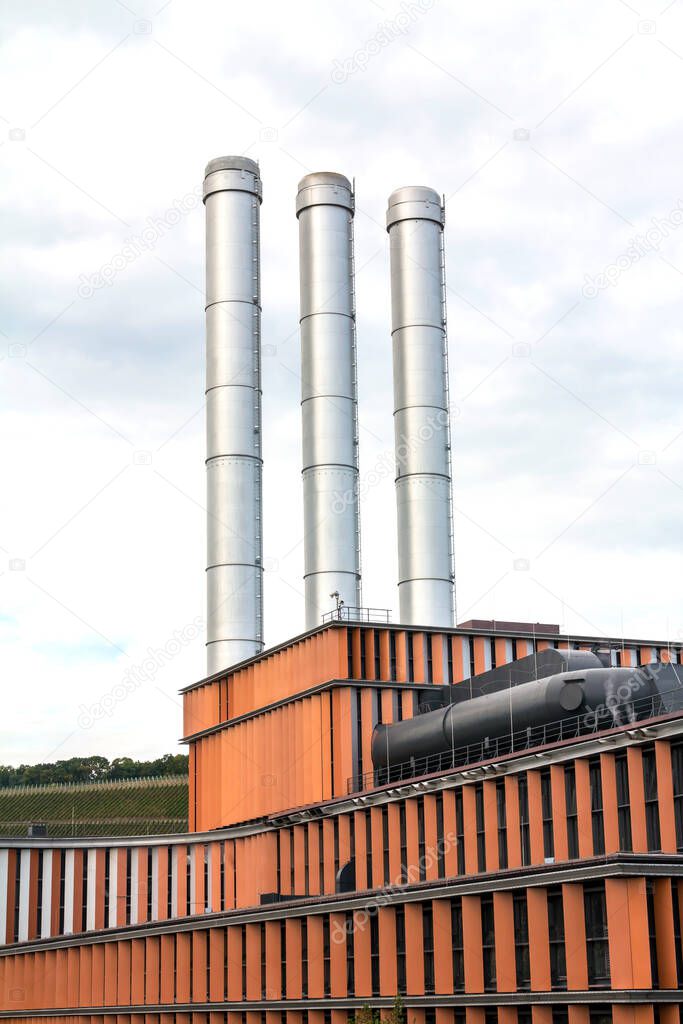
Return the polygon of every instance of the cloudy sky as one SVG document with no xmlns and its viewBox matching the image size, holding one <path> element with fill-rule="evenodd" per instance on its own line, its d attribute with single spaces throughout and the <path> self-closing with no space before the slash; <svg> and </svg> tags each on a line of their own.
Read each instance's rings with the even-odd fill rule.
<svg viewBox="0 0 683 1024">
<path fill-rule="evenodd" d="M 683 639 L 681 524 L 683 520 L 683 306 L 683 201 L 680 99 L 683 82 L 683 3 L 652 0 L 458 5 L 441 0 L 223 4 L 209 0 L 29 0 L 4 7 L 0 20 L 0 380 L 1 394 L 0 629 L 3 713 L 0 719 L 0 761 L 7 763 L 93 753 L 145 756 L 173 750 L 181 730 L 178 688 L 204 674 L 203 210 L 195 197 L 207 159 L 231 151 L 259 159 L 262 171 L 266 624 L 268 645 L 301 631 L 303 620 L 301 518 L 296 184 L 307 171 L 329 169 L 357 178 L 356 238 L 365 604 L 397 609 L 394 494 L 387 460 L 392 438 L 386 197 L 399 184 L 429 184 L 446 195 L 450 363 L 453 416 L 458 618 L 491 617 L 553 621 L 576 633 Z M 120 252 L 143 237 L 149 246 L 121 269 Z M 109 714 L 92 723 L 92 706 L 104 702 Z M 114 701 L 127 679 L 131 695 Z"/>
</svg>

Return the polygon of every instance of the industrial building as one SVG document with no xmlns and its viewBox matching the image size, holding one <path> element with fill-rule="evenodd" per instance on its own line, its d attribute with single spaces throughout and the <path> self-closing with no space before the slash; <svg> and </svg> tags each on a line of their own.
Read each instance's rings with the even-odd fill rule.
<svg viewBox="0 0 683 1024">
<path fill-rule="evenodd" d="M 262 193 L 258 165 L 243 157 L 225 157 L 209 162 L 204 180 L 207 229 L 207 677 L 183 689 L 183 738 L 189 749 L 189 833 L 158 836 L 0 840 L 0 1019 L 91 1024 L 343 1024 L 366 1004 L 385 1016 L 400 993 L 409 1024 L 679 1024 L 683 965 L 683 646 L 678 642 L 566 635 L 552 624 L 474 620 L 456 625 L 442 200 L 431 188 L 400 188 L 389 199 L 399 616 L 362 607 L 352 185 L 336 172 L 305 176 L 295 199 L 300 241 L 306 629 L 287 643 L 264 649 L 263 607 L 259 216 Z"/>
</svg>

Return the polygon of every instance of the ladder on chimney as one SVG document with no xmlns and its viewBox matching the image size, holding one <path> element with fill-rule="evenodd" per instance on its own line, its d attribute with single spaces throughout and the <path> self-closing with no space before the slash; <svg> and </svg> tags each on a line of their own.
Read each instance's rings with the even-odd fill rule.
<svg viewBox="0 0 683 1024">
<path fill-rule="evenodd" d="M 445 252 L 445 196 L 442 196 L 442 229 L 440 235 L 440 256 L 442 320 L 443 368 L 443 382 L 447 413 L 446 426 L 446 441 L 449 479 L 448 512 L 450 576 L 452 583 L 452 603 L 453 623 L 457 625 L 457 602 L 455 570 L 454 522 L 453 501 L 453 482 L 450 414 L 451 410 L 450 403 L 447 316 Z"/>
<path fill-rule="evenodd" d="M 349 213 L 350 272 L 351 316 L 352 372 L 352 389 L 353 399 L 352 406 L 355 476 L 354 485 L 355 494 L 356 528 L 356 553 L 358 570 L 357 605 L 362 607 L 361 531 L 359 500 L 360 502 L 359 437 L 358 394 L 358 371 L 356 315 L 355 268 L 355 249 L 354 218 L 353 214 Z M 352 201 L 355 214 L 355 177 L 352 183 Z"/>
<path fill-rule="evenodd" d="M 253 556 L 256 566 L 255 580 L 256 590 L 256 639 L 262 648 L 264 644 L 263 611 L 263 575 L 264 571 L 263 554 L 262 497 L 263 472 L 262 451 L 262 379 L 260 338 L 261 334 L 261 302 L 259 272 L 260 260 L 259 231 L 259 221 L 260 213 L 258 196 L 252 196 L 252 293 L 253 299 L 252 322 L 252 368 L 255 385 L 253 391 L 255 435 L 254 442 L 256 456 L 255 463 L 255 474 L 256 478 L 255 499 L 256 549 Z"/>
</svg>

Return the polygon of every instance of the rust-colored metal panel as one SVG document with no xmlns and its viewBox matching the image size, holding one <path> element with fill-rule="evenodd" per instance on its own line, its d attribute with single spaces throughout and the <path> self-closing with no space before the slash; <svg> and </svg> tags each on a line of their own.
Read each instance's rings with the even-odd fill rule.
<svg viewBox="0 0 683 1024">
<path fill-rule="evenodd" d="M 286 924 L 286 982 L 287 988 L 286 999 L 300 999 L 302 995 L 302 954 L 301 923 L 300 919 L 287 919 Z"/>
<path fill-rule="evenodd" d="M 607 879 L 605 883 L 611 975 L 612 986 L 619 989 L 640 988 L 650 988 L 652 984 L 650 959 L 648 921 L 645 879 Z"/>
<path fill-rule="evenodd" d="M 481 905 L 479 896 L 462 896 L 465 988 L 468 993 L 479 993 L 484 991 L 483 957 L 482 934 Z"/>
<path fill-rule="evenodd" d="M 118 941 L 118 948 L 117 973 L 117 998 L 119 1006 L 125 1006 L 129 1004 L 131 995 L 131 945 L 130 941 Z"/>
<path fill-rule="evenodd" d="M 242 931 L 239 926 L 227 927 L 227 998 L 229 1002 L 240 1001 L 247 996 L 242 990 L 242 968 L 243 952 Z"/>
<path fill-rule="evenodd" d="M 113 1006 L 117 1005 L 117 978 L 118 944 L 114 942 L 108 942 L 105 946 L 104 1002 L 105 1006 Z M 59 990 L 55 994 L 56 1005 L 60 1005 L 59 1001 Z M 60 972 L 58 968 L 57 975 L 57 989 L 59 989 L 59 980 Z M 58 965 L 59 963 L 59 953 L 62 951 L 58 951 Z M 172 939 L 172 937 L 164 937 L 164 939 L 168 938 Z M 162 991 L 162 999 L 164 994 Z"/>
<path fill-rule="evenodd" d="M 144 992 L 144 1002 L 148 1004 L 155 1004 L 159 1002 L 160 996 L 159 984 L 160 968 L 160 938 L 155 936 L 144 939 L 145 947 Z"/>
<path fill-rule="evenodd" d="M 265 927 L 266 955 L 266 999 L 271 1000 L 280 999 L 283 995 L 281 988 L 281 921 L 267 921 Z"/>
<path fill-rule="evenodd" d="M 629 746 L 627 750 L 627 761 L 631 815 L 632 846 L 634 853 L 647 852 L 647 835 L 646 824 L 642 751 L 639 747 Z"/>
<path fill-rule="evenodd" d="M 423 931 L 422 908 L 421 904 L 407 903 L 405 907 L 406 974 L 406 990 L 408 995 L 423 995 L 425 990 L 423 944 Z"/>
<path fill-rule="evenodd" d="M 530 965 L 531 975 L 531 988 L 535 991 L 551 991 L 550 947 L 547 892 L 545 888 L 530 887 L 527 891 L 527 903 Z M 569 933 L 566 938 L 569 943 L 573 942 L 573 936 Z"/>
<path fill-rule="evenodd" d="M 512 893 L 496 892 L 493 897 L 495 940 L 496 974 L 497 991 L 502 992 L 513 992 L 517 990 L 516 977 L 515 944 L 513 905 Z"/>
<path fill-rule="evenodd" d="M 261 996 L 261 923 L 246 924 L 246 1000 L 259 1000 Z"/>
<path fill-rule="evenodd" d="M 565 774 L 563 765 L 552 765 L 550 769 L 551 785 L 551 794 L 553 814 L 553 837 L 555 861 L 564 861 L 568 859 L 568 840 L 566 808 Z"/>
<path fill-rule="evenodd" d="M 405 800 L 406 820 L 406 856 L 409 879 L 413 882 L 419 881 L 419 872 L 418 868 L 419 856 L 419 844 L 418 825 L 417 802 L 415 798 Z"/>
<path fill-rule="evenodd" d="M 191 972 L 190 967 L 191 945 L 191 934 L 181 932 L 176 935 L 176 963 L 177 967 L 176 976 L 176 1001 L 182 1003 L 189 1002 L 191 997 Z"/>
<path fill-rule="evenodd" d="M 455 817 L 455 794 L 453 790 L 444 790 L 443 796 L 444 840 L 444 858 L 445 876 L 448 878 L 457 876 L 458 871 L 457 864 L 457 837 Z"/>
<path fill-rule="evenodd" d="M 600 754 L 601 782 L 605 847 L 605 854 L 617 853 L 620 848 L 617 796 L 616 773 L 616 763 L 614 755 L 610 753 Z"/>
<path fill-rule="evenodd" d="M 80 1008 L 92 1006 L 92 947 L 88 946 L 82 946 L 77 951 L 79 981 L 78 994 L 78 999 L 75 1005 Z M 29 1001 L 33 1003 L 31 996 L 31 986 L 27 985 Z M 139 1002 L 144 1002 L 144 992 L 142 998 Z M 144 980 L 144 964 L 142 974 Z M 137 1002 L 133 998 L 132 1002 Z"/>
<path fill-rule="evenodd" d="M 434 964 L 435 990 L 436 994 L 451 994 L 453 990 L 453 970 L 452 945 L 451 912 L 449 900 L 432 900 L 434 943 Z"/>
<path fill-rule="evenodd" d="M 666 852 L 677 853 L 677 845 L 674 810 L 673 777 L 670 742 L 663 740 L 656 740 L 655 745 L 658 804 L 661 844 L 661 851 Z"/>
<path fill-rule="evenodd" d="M 387 996 L 394 996 L 397 991 L 397 954 L 395 909 L 391 907 L 380 907 L 378 912 L 379 945 L 381 950 L 380 961 L 380 995 Z"/>
<path fill-rule="evenodd" d="M 576 1005 L 568 1007 L 568 1024 L 590 1024 L 590 1011 L 588 1006 L 581 1006 Z"/>
<path fill-rule="evenodd" d="M 324 864 L 323 868 L 324 880 L 324 892 L 328 894 L 333 893 L 336 887 L 335 870 L 334 845 L 334 823 L 331 818 L 327 818 L 322 821 L 323 837 Z"/>
<path fill-rule="evenodd" d="M 145 1001 L 145 988 L 144 984 L 145 974 L 145 939 L 133 939 L 131 945 L 131 1003 L 134 1005 L 142 1005 Z"/>
<path fill-rule="evenodd" d="M 347 932 L 346 917 L 345 913 L 331 913 L 330 918 L 330 993 L 332 998 L 344 998 L 347 994 L 347 943 L 353 943 L 353 936 Z"/>
<path fill-rule="evenodd" d="M 319 840 L 320 822 L 309 822 L 306 827 L 307 829 L 306 841 L 308 845 L 309 894 L 313 895 L 317 895 L 321 893 L 320 865 L 319 856 Z"/>
<path fill-rule="evenodd" d="M 389 870 L 390 876 L 389 880 L 391 885 L 397 885 L 401 884 L 401 875 L 400 820 L 399 806 L 397 802 L 392 802 L 387 806 L 388 820 L 389 844 Z"/>
<path fill-rule="evenodd" d="M 321 915 L 307 916 L 308 967 L 308 998 L 323 998 L 324 994 L 323 932 L 323 920 Z"/>
<path fill-rule="evenodd" d="M 659 988 L 677 988 L 678 984 L 673 906 L 673 895 L 671 879 L 661 878 L 655 880 L 653 898 L 654 908 L 656 945 Z"/>
<path fill-rule="evenodd" d="M 354 815 L 355 861 L 356 889 L 360 891 L 370 888 L 371 882 L 367 876 L 366 818 L 367 811 L 356 811 Z"/>
<path fill-rule="evenodd" d="M 576 796 L 579 857 L 586 858 L 593 856 L 593 843 L 589 763 L 586 759 L 576 759 L 575 764 Z"/>
<path fill-rule="evenodd" d="M 588 975 L 583 885 L 576 883 L 562 884 L 565 934 L 567 936 L 566 950 L 567 990 L 585 990 L 588 986 Z"/>
<path fill-rule="evenodd" d="M 370 930 L 368 915 L 364 911 L 354 912 L 353 918 L 354 924 L 353 932 L 354 984 L 355 990 L 353 994 L 358 997 L 372 996 Z"/>
</svg>

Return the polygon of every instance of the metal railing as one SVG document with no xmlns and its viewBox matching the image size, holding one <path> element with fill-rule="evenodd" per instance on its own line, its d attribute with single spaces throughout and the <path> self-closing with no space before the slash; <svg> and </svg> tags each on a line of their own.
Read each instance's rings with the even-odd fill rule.
<svg viewBox="0 0 683 1024">
<path fill-rule="evenodd" d="M 380 623 L 391 623 L 391 611 L 386 609 L 363 607 L 357 607 L 342 605 L 343 606 L 326 613 L 322 617 L 323 624 L 336 621 L 345 622 Z"/>
<path fill-rule="evenodd" d="M 387 784 L 398 783 L 482 762 L 494 760 L 500 757 L 550 745 L 566 740 L 593 734 L 627 725 L 635 725 L 656 717 L 683 710 L 683 686 L 662 694 L 648 696 L 619 704 L 605 705 L 578 715 L 495 737 L 487 737 L 479 742 L 381 768 L 347 778 L 347 793 L 352 794 Z"/>
</svg>

